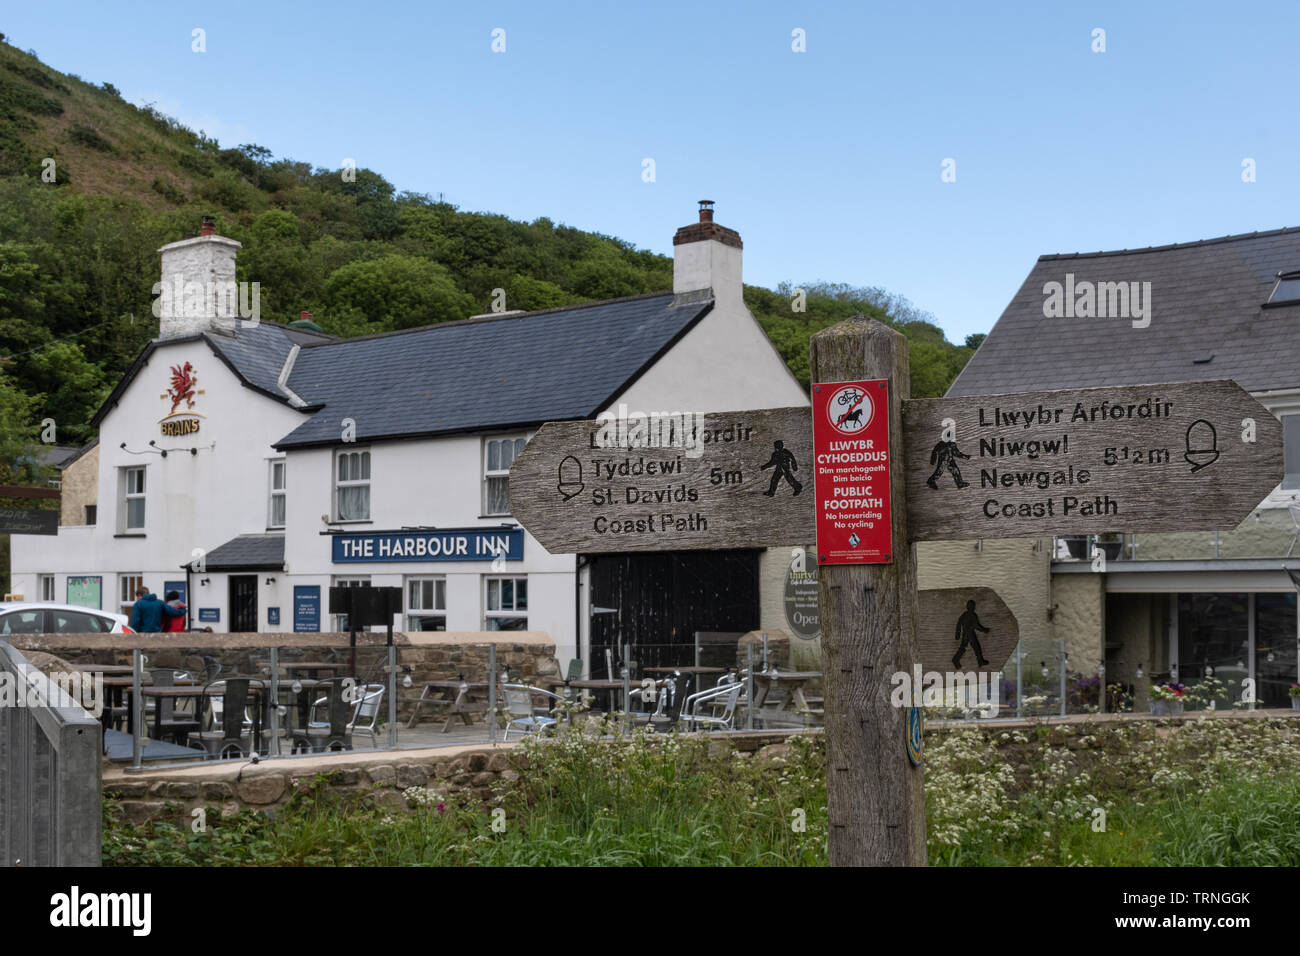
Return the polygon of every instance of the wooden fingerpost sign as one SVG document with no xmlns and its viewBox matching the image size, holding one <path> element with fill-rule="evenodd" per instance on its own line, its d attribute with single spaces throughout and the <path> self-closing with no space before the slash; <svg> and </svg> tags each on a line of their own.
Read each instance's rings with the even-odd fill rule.
<svg viewBox="0 0 1300 956">
<path fill-rule="evenodd" d="M 815 436 L 822 428 L 816 416 L 848 383 L 884 394 L 872 412 L 885 434 L 886 470 L 871 472 L 870 494 L 839 495 L 838 499 L 885 500 L 883 524 L 892 546 L 872 559 L 837 564 L 830 557 L 819 570 L 827 767 L 829 865 L 917 866 L 926 864 L 925 806 L 919 740 L 919 713 L 891 705 L 892 675 L 910 670 L 917 659 L 917 578 L 914 550 L 910 543 L 902 435 L 902 404 L 910 388 L 906 337 L 873 319 L 857 316 L 813 334 L 810 348 Z M 823 542 L 821 514 L 818 516 L 818 553 L 843 550 L 838 536 L 846 530 L 830 528 L 833 542 Z"/>
</svg>

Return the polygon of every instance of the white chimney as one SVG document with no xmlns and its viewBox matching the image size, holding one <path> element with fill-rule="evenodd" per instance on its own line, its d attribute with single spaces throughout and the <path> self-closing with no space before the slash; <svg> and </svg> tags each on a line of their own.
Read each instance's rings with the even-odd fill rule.
<svg viewBox="0 0 1300 956">
<path fill-rule="evenodd" d="M 742 244 L 740 236 L 736 231 L 713 222 L 713 200 L 700 200 L 699 222 L 678 229 L 674 237 L 674 293 L 678 294 L 711 288 L 719 306 L 737 305 L 743 307 L 742 267 Z"/>
<path fill-rule="evenodd" d="M 162 280 L 155 288 L 154 314 L 160 319 L 159 339 L 212 331 L 233 335 L 239 315 L 240 301 L 235 268 L 236 254 L 242 243 L 215 234 L 214 217 L 204 216 L 200 235 L 160 247 Z"/>
</svg>

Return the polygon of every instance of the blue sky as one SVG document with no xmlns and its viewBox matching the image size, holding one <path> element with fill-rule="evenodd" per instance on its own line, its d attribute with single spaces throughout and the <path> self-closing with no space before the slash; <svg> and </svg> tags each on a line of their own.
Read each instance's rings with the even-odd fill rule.
<svg viewBox="0 0 1300 956">
<path fill-rule="evenodd" d="M 131 102 L 149 103 L 231 146 L 254 141 L 281 155 L 335 168 L 348 156 L 405 189 L 443 195 L 458 206 L 528 220 L 543 216 L 670 255 L 674 228 L 694 220 L 696 199 L 715 199 L 718 221 L 739 230 L 745 242 L 745 281 L 765 286 L 821 280 L 880 286 L 931 312 L 953 341 L 990 328 L 1040 254 L 1147 246 L 1300 224 L 1300 124 L 1296 123 L 1295 38 L 1300 8 L 1291 3 L 931 3 L 621 2 L 599 3 L 133 3 L 10 4 L 2 26 L 11 43 L 91 82 L 112 81 Z M 190 50 L 195 27 L 206 30 L 206 53 Z M 493 29 L 505 29 L 506 52 L 491 52 Z M 1241 181 L 1245 157 L 1256 160 L 1256 182 Z M 806 53 L 791 51 L 794 29 L 806 31 Z M 1092 52 L 1094 28 L 1105 29 L 1106 52 Z M 940 181 L 946 158 L 955 159 L 956 182 Z M 642 181 L 643 159 L 655 160 L 655 182 Z"/>
</svg>

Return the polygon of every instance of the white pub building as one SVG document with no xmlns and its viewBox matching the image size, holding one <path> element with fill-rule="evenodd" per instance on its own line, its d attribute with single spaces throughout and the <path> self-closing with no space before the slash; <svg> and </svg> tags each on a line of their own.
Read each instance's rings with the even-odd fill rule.
<svg viewBox="0 0 1300 956">
<path fill-rule="evenodd" d="M 548 553 L 512 519 L 508 477 L 511 463 L 542 422 L 591 418 L 604 411 L 710 412 L 807 404 L 807 397 L 741 299 L 742 240 L 702 203 L 699 221 L 676 231 L 673 291 L 528 313 L 503 313 L 359 338 L 336 339 L 305 320 L 285 325 L 239 319 L 236 298 L 206 297 L 201 309 L 173 294 L 163 296 L 159 330 L 93 419 L 99 438 L 64 469 L 62 521 L 57 536 L 12 537 L 13 590 L 32 598 L 128 612 L 137 587 L 183 593 L 192 627 L 224 631 L 331 631 L 346 626 L 327 612 L 330 585 L 401 586 L 405 604 L 399 630 L 527 630 L 549 632 L 562 662 L 617 640 L 603 624 L 617 608 L 617 627 L 647 643 L 690 643 L 694 630 L 745 631 L 760 627 L 760 584 L 773 560 L 756 551 L 590 556 Z M 205 226 L 202 234 L 161 248 L 163 289 L 233 282 L 238 244 Z"/>
</svg>

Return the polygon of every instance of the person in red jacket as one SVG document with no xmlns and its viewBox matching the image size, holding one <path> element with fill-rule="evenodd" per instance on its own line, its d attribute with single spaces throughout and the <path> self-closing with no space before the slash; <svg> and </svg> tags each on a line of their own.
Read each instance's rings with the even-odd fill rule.
<svg viewBox="0 0 1300 956">
<path fill-rule="evenodd" d="M 182 632 L 186 631 L 187 614 L 182 613 L 176 616 L 168 617 L 164 622 L 164 632 Z M 166 603 L 174 609 L 182 612 L 186 612 L 186 606 L 180 599 L 180 595 L 176 590 L 166 592 Z"/>
</svg>

